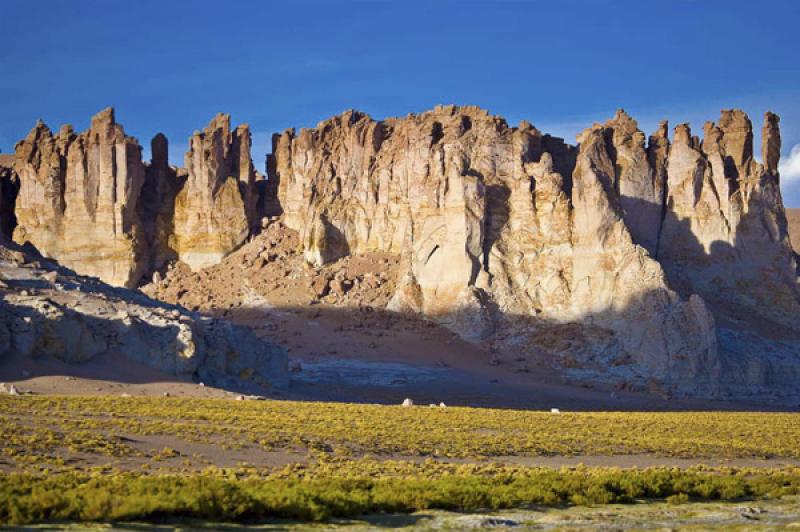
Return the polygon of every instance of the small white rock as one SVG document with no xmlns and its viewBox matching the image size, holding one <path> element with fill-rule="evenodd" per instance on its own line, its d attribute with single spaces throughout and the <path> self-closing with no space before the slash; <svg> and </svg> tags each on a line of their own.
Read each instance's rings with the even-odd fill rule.
<svg viewBox="0 0 800 532">
<path fill-rule="evenodd" d="M 198 385 L 201 387 L 205 387 L 205 386 L 204 382 L 200 382 Z"/>
<path fill-rule="evenodd" d="M 235 399 L 235 400 L 240 401 L 244 401 L 245 399 L 246 398 L 242 395 L 237 395 Z"/>
<path fill-rule="evenodd" d="M 440 402 L 439 405 L 440 408 L 446 408 L 446 404 L 444 402 Z"/>
<path fill-rule="evenodd" d="M 413 400 L 409 398 L 407 398 L 402 402 L 402 406 L 405 407 L 412 407 L 414 404 Z"/>
<path fill-rule="evenodd" d="M 550 412 L 554 414 L 559 414 L 560 412 L 561 411 L 557 408 L 551 408 Z"/>
</svg>

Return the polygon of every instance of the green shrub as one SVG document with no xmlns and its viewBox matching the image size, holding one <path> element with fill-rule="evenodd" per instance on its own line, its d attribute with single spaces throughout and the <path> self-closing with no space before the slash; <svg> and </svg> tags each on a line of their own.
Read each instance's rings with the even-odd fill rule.
<svg viewBox="0 0 800 532">
<path fill-rule="evenodd" d="M 676 493 L 678 494 L 671 495 L 666 498 L 666 502 L 673 505 L 678 505 L 685 504 L 689 502 L 689 496 L 685 493 Z"/>
<path fill-rule="evenodd" d="M 219 470 L 189 475 L 147 475 L 139 473 L 114 473 L 97 477 L 84 473 L 65 473 L 48 476 L 15 473 L 0 475 L 0 524 L 24 524 L 54 520 L 99 521 L 152 520 L 188 517 L 221 521 L 244 521 L 275 517 L 307 521 L 318 521 L 338 517 L 350 517 L 373 512 L 409 512 L 428 509 L 464 511 L 495 510 L 536 505 L 590 505 L 631 502 L 643 498 L 655 497 L 673 504 L 686 503 L 690 497 L 702 500 L 733 500 L 743 496 L 762 497 L 773 493 L 800 494 L 800 469 L 768 471 L 647 469 L 598 469 L 554 470 L 538 468 L 501 468 L 501 474 L 490 474 L 492 466 L 465 473 L 450 464 L 406 464 L 406 474 L 397 475 L 398 464 L 388 465 L 382 474 L 374 474 L 385 466 L 379 463 L 354 461 L 343 465 L 343 476 L 314 472 L 306 479 L 288 479 L 273 475 L 241 475 Z M 357 477 L 359 471 L 370 471 L 372 475 Z"/>
</svg>

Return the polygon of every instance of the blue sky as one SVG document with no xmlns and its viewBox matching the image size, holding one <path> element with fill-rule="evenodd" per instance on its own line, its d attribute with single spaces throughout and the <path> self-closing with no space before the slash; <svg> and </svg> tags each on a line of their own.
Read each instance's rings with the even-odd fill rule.
<svg viewBox="0 0 800 532">
<path fill-rule="evenodd" d="M 425 110 L 438 103 L 477 104 L 505 117 L 513 124 L 525 118 L 543 130 L 574 140 L 576 132 L 624 107 L 650 133 L 661 118 L 673 124 L 689 120 L 698 133 L 704 120 L 716 120 L 720 108 L 739 107 L 748 112 L 759 130 L 764 110 L 773 110 L 782 116 L 785 202 L 800 207 L 800 147 L 788 162 L 792 147 L 800 144 L 800 69 L 796 66 L 800 43 L 800 1 L 703 0 L 625 1 L 600 0 L 528 1 L 340 1 L 314 2 L 138 0 L 134 2 L 3 0 L 0 4 L 0 147 L 6 153 L 42 117 L 53 129 L 66 122 L 85 129 L 92 114 L 107 106 L 116 106 L 118 119 L 145 147 L 159 130 L 169 136 L 172 162 L 181 163 L 188 136 L 220 111 L 232 113 L 234 123 L 248 122 L 254 133 L 254 159 L 261 168 L 271 133 L 290 127 L 305 127 L 353 107 L 380 118 Z"/>
</svg>

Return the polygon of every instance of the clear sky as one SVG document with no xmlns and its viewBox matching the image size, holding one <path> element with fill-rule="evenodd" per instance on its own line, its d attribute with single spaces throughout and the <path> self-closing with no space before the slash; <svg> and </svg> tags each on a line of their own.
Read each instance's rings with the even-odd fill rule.
<svg viewBox="0 0 800 532">
<path fill-rule="evenodd" d="M 800 207 L 800 146 L 790 162 L 792 147 L 800 144 L 800 70 L 796 62 L 800 47 L 800 0 L 708 0 L 388 1 L 319 1 L 141 0 L 125 2 L 106 0 L 0 0 L 0 149 L 6 153 L 41 117 L 54 129 L 64 123 L 87 128 L 91 114 L 109 105 L 116 107 L 118 121 L 147 148 L 151 137 L 160 130 L 170 138 L 171 160 L 181 164 L 188 136 L 220 111 L 231 113 L 235 123 L 248 122 L 254 134 L 254 158 L 261 169 L 271 133 L 290 127 L 304 127 L 353 107 L 378 118 L 422 111 L 439 103 L 476 104 L 506 117 L 512 125 L 525 118 L 544 131 L 570 138 L 594 121 L 606 120 L 622 106 L 650 133 L 660 118 L 674 124 L 689 120 L 698 133 L 704 120 L 716 120 L 720 108 L 743 107 L 760 131 L 763 111 L 772 110 L 781 115 L 785 164 L 782 178 L 786 204 Z"/>
</svg>

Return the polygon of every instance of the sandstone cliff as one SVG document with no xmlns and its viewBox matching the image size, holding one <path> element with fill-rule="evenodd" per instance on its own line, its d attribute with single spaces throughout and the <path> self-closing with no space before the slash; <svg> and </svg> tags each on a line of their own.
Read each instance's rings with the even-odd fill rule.
<svg viewBox="0 0 800 532">
<path fill-rule="evenodd" d="M 750 121 L 740 111 L 724 111 L 719 126 L 708 124 L 703 144 L 682 124 L 670 145 L 665 122 L 648 138 L 625 112 L 582 132 L 576 149 L 523 123 L 515 128 L 478 108 L 448 106 L 418 115 L 378 122 L 353 110 L 297 133 L 291 129 L 273 139 L 268 206 L 283 214 L 284 223 L 299 232 L 307 261 L 317 267 L 349 254 L 377 251 L 399 254 L 405 267 L 390 308 L 425 313 L 475 341 L 492 335 L 524 349 L 550 350 L 557 362 L 611 372 L 621 368 L 658 379 L 674 388 L 714 387 L 720 371 L 715 320 L 703 298 L 741 306 L 795 328 L 800 296 L 777 181 L 778 119 L 770 113 L 765 117 L 763 165 L 754 162 Z M 576 348 L 548 347 L 570 321 L 593 333 Z"/>
<path fill-rule="evenodd" d="M 138 214 L 148 250 L 146 265 L 147 273 L 161 271 L 171 262 L 178 259 L 178 254 L 171 246 L 171 240 L 174 230 L 175 204 L 176 198 L 186 181 L 186 173 L 184 169 L 178 169 L 169 165 L 168 144 L 167 138 L 159 132 L 151 141 L 151 160 L 145 169 L 145 178 L 138 204 Z"/>
<path fill-rule="evenodd" d="M 443 106 L 421 114 L 378 121 L 354 110 L 321 122 L 316 128 L 275 134 L 268 162 L 269 181 L 261 181 L 250 156 L 250 133 L 246 124 L 231 130 L 230 117 L 221 113 L 191 139 L 184 169 L 169 166 L 167 138 L 159 134 L 152 140 L 152 162 L 143 164 L 137 140 L 126 136 L 109 109 L 94 117 L 90 130 L 76 135 L 67 125 L 55 136 L 40 122 L 18 146 L 13 169 L 4 182 L 19 180 L 14 238 L 77 270 L 128 287 L 177 260 L 197 271 L 218 263 L 257 232 L 261 215 L 277 216 L 296 237 L 311 279 L 328 278 L 339 260 L 370 253 L 393 257 L 392 294 L 385 307 L 394 312 L 423 314 L 468 339 L 508 353 L 517 350 L 587 378 L 645 382 L 651 379 L 669 392 L 718 393 L 720 385 L 761 390 L 776 382 L 788 385 L 800 364 L 800 351 L 792 342 L 769 348 L 734 339 L 742 322 L 757 317 L 799 341 L 800 287 L 778 183 L 779 119 L 770 112 L 763 119 L 761 164 L 754 159 L 752 123 L 742 111 L 723 111 L 719 123 L 705 123 L 702 141 L 684 124 L 676 126 L 672 140 L 665 121 L 648 137 L 624 111 L 581 132 L 575 147 L 522 121 L 517 128 L 477 107 Z M 169 292 L 158 275 L 154 293 Z"/>
<path fill-rule="evenodd" d="M 16 203 L 17 226 L 13 238 L 20 243 L 31 242 L 43 255 L 59 259 L 60 263 L 84 274 L 96 276 L 115 285 L 134 286 L 145 268 L 146 248 L 137 214 L 137 203 L 145 175 L 141 157 L 141 148 L 135 139 L 126 135 L 122 127 L 116 123 L 113 110 L 108 108 L 93 117 L 91 127 L 83 133 L 75 134 L 70 126 L 64 126 L 56 136 L 41 121 L 16 147 L 15 168 L 20 180 L 20 188 Z"/>
<path fill-rule="evenodd" d="M 800 254 L 800 209 L 795 208 L 793 209 L 787 209 L 786 211 L 788 223 L 788 227 L 793 247 L 795 253 Z"/>
<path fill-rule="evenodd" d="M 142 163 L 141 148 L 136 139 L 125 135 L 122 126 L 116 123 L 113 109 L 108 109 L 93 117 L 90 129 L 77 135 L 70 126 L 64 126 L 56 136 L 41 121 L 16 147 L 14 168 L 21 184 L 16 203 L 17 227 L 14 232 L 14 241 L 33 244 L 38 251 L 83 274 L 96 276 L 110 284 L 133 287 L 145 276 L 161 269 L 176 258 L 196 269 L 213 264 L 245 241 L 258 222 L 256 173 L 250 157 L 250 132 L 245 124 L 231 132 L 229 115 L 218 115 L 205 130 L 192 135 L 185 169 L 171 167 L 168 162 L 168 141 L 162 134 L 156 135 L 151 142 L 152 162 Z"/>
<path fill-rule="evenodd" d="M 257 204 L 256 174 L 250 155 L 251 140 L 248 125 L 242 125 L 231 131 L 230 115 L 218 114 L 203 132 L 197 132 L 190 138 L 190 148 L 185 157 L 187 175 L 186 182 L 177 195 L 174 211 L 174 227 L 171 245 L 180 260 L 194 269 L 206 267 L 217 263 L 226 255 L 244 242 L 258 221 Z"/>
<path fill-rule="evenodd" d="M 667 208 L 659 242 L 658 257 L 674 287 L 684 293 L 698 293 L 708 300 L 747 307 L 753 312 L 791 327 L 799 327 L 795 317 L 800 315 L 800 285 L 797 280 L 795 259 L 791 247 L 778 181 L 777 166 L 780 143 L 777 115 L 766 113 L 763 130 L 762 165 L 753 159 L 753 137 L 751 121 L 740 111 L 723 111 L 718 124 L 705 124 L 703 141 L 699 144 L 692 138 L 688 125 L 678 125 L 669 155 Z"/>
</svg>

